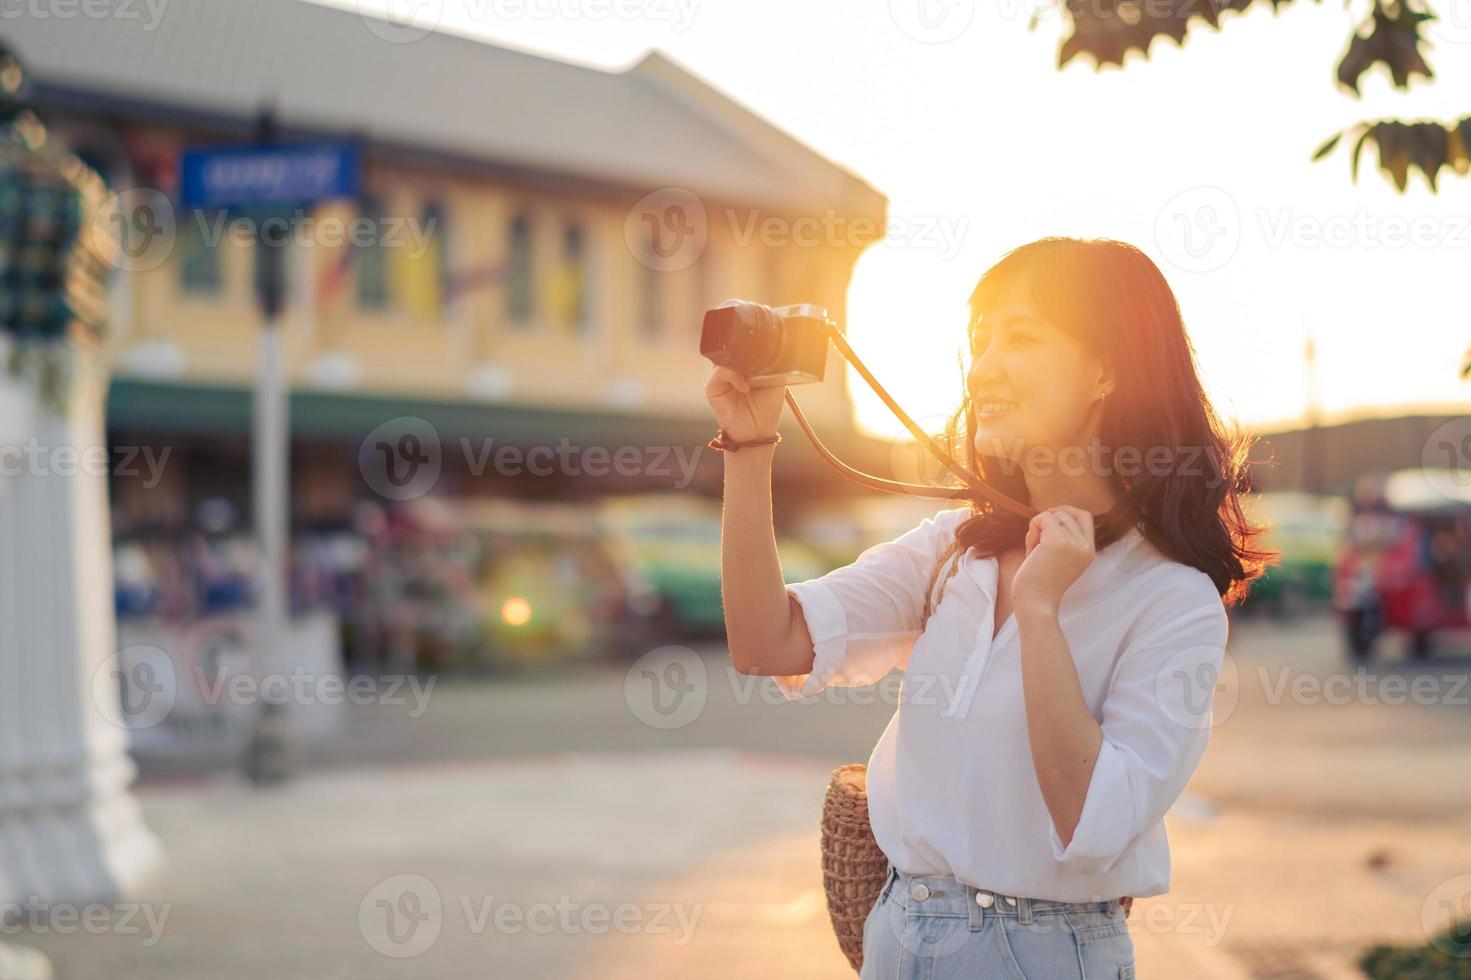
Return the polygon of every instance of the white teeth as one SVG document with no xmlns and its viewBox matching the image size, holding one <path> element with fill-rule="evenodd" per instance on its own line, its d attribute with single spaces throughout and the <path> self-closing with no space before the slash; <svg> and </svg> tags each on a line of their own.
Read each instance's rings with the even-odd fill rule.
<svg viewBox="0 0 1471 980">
<path fill-rule="evenodd" d="M 992 402 L 988 403 L 980 403 L 977 410 L 984 413 L 989 413 L 1009 410 L 1015 408 L 1015 403 L 1007 402 Z"/>
</svg>

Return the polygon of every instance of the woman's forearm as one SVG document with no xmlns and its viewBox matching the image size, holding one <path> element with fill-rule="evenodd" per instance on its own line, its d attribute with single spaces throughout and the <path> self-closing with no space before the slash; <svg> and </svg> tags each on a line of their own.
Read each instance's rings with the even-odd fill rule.
<svg viewBox="0 0 1471 980">
<path fill-rule="evenodd" d="M 1016 612 L 1020 643 L 1024 698 L 1031 755 L 1043 799 L 1064 846 L 1068 845 L 1078 824 L 1103 738 L 1101 728 L 1091 713 L 1084 698 L 1073 659 L 1054 608 L 1019 608 Z"/>
<path fill-rule="evenodd" d="M 729 647 L 734 664 L 741 672 L 757 674 L 799 674 L 811 670 L 812 652 L 811 641 L 801 642 L 808 632 L 796 605 L 787 594 L 780 565 L 773 524 L 771 485 L 774 446 L 752 446 L 723 454 L 725 473 L 721 545 L 721 588 Z"/>
</svg>

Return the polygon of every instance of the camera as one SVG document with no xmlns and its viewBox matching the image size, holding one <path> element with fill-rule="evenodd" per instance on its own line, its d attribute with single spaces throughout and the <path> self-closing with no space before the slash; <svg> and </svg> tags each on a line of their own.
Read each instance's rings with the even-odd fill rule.
<svg viewBox="0 0 1471 980">
<path fill-rule="evenodd" d="M 705 312 L 699 352 L 718 366 L 730 368 L 740 373 L 755 387 L 770 387 L 823 381 L 831 323 L 825 308 L 809 304 L 801 304 L 774 308 L 745 300 L 729 300 L 719 306 Z"/>
</svg>

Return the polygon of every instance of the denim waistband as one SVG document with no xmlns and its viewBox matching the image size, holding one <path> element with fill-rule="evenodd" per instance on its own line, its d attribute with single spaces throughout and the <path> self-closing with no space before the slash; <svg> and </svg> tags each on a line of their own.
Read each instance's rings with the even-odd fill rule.
<svg viewBox="0 0 1471 980">
<path fill-rule="evenodd" d="M 999 915 L 1015 917 L 1028 924 L 1035 917 L 1085 912 L 1124 913 L 1120 899 L 1085 901 L 1060 901 L 1011 895 L 966 884 L 949 875 L 917 875 L 900 871 L 892 865 L 879 899 L 891 896 L 910 914 L 975 918 L 985 915 Z"/>
</svg>

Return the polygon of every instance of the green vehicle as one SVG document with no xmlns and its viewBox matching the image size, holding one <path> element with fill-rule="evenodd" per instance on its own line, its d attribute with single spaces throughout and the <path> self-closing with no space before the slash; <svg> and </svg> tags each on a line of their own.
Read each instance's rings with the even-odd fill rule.
<svg viewBox="0 0 1471 980">
<path fill-rule="evenodd" d="M 1283 491 L 1250 494 L 1243 498 L 1243 508 L 1250 520 L 1268 525 L 1261 539 L 1261 547 L 1280 551 L 1283 555 L 1278 565 L 1268 567 L 1260 578 L 1254 581 L 1243 608 L 1290 618 L 1313 606 L 1328 606 L 1333 594 L 1333 569 L 1349 515 L 1349 503 L 1342 497 Z"/>
<path fill-rule="evenodd" d="M 803 541 L 811 545 L 830 568 L 850 564 L 865 550 L 877 544 L 894 540 L 943 510 L 961 506 L 959 502 L 928 498 L 882 494 L 826 503 L 809 508 L 798 521 L 796 532 Z"/>
<path fill-rule="evenodd" d="M 717 635 L 725 629 L 720 584 L 721 509 L 718 501 L 687 494 L 625 496 L 604 501 L 600 523 L 609 547 L 631 582 L 637 610 L 651 618 L 656 629 L 667 635 Z M 821 575 L 830 567 L 802 543 L 778 534 L 778 548 L 785 579 L 792 583 Z"/>
</svg>

